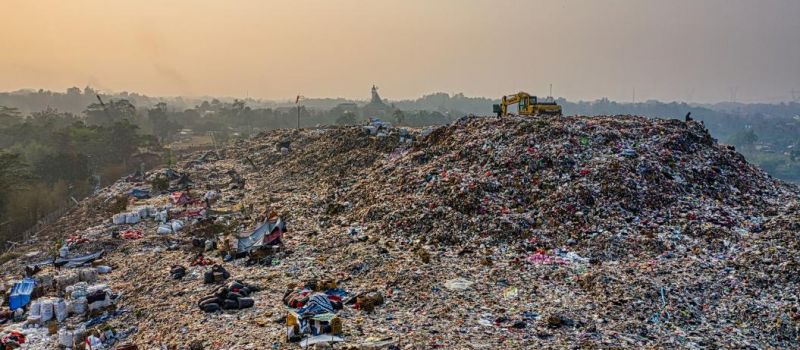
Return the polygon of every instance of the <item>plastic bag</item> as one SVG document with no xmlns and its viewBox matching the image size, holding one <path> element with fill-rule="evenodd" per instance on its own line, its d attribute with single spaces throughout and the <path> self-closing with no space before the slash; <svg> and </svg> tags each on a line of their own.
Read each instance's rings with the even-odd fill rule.
<svg viewBox="0 0 800 350">
<path fill-rule="evenodd" d="M 56 319 L 60 322 L 67 318 L 67 306 L 63 299 L 58 299 L 54 304 L 54 310 Z"/>
<path fill-rule="evenodd" d="M 41 312 L 41 316 L 42 322 L 46 322 L 52 319 L 54 315 L 54 313 L 53 304 L 51 300 L 41 301 L 41 307 L 40 305 Z"/>
<path fill-rule="evenodd" d="M 126 223 L 129 224 L 134 224 L 138 223 L 141 219 L 141 218 L 138 212 L 131 212 L 133 213 L 128 213 L 126 217 Z"/>
</svg>

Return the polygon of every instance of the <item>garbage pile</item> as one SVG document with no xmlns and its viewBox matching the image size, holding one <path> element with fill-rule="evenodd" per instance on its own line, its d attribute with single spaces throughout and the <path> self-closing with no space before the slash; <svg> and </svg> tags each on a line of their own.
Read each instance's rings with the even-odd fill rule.
<svg viewBox="0 0 800 350">
<path fill-rule="evenodd" d="M 272 130 L 213 152 L 199 152 L 178 160 L 176 169 L 159 169 L 123 179 L 90 198 L 14 252 L 20 257 L 5 263 L 3 289 L 19 308 L 0 307 L 8 341 L 43 349 L 73 343 L 135 346 L 139 348 L 242 349 L 285 349 L 340 343 L 335 347 L 356 349 L 497 348 L 796 348 L 800 346 L 800 282 L 795 271 L 800 267 L 800 189 L 772 178 L 746 162 L 735 150 L 712 139 L 701 123 L 622 116 L 599 117 L 465 118 L 446 126 L 407 130 L 375 119 L 365 126 L 307 130 Z M 36 305 L 62 305 L 68 312 L 61 323 L 57 314 L 42 326 L 27 325 Z M 106 306 L 92 310 L 89 298 Z"/>
<path fill-rule="evenodd" d="M 530 241 L 529 248 L 552 249 L 565 246 L 585 257 L 604 260 L 619 259 L 633 252 L 657 255 L 665 251 L 684 253 L 710 230 L 722 230 L 733 234 L 736 228 L 750 230 L 754 218 L 796 196 L 795 189 L 768 176 L 748 163 L 730 147 L 718 145 L 700 123 L 627 117 L 595 117 L 591 118 L 466 118 L 454 124 L 438 128 L 424 140 L 424 144 L 407 151 L 402 157 L 382 165 L 340 197 L 354 206 L 352 221 L 376 221 L 378 231 L 395 231 L 411 238 L 448 244 L 496 244 L 500 242 Z"/>
</svg>

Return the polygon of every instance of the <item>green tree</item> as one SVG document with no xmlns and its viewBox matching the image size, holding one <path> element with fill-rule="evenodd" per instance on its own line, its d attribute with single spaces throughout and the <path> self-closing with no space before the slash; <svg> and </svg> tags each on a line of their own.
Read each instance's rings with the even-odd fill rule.
<svg viewBox="0 0 800 350">
<path fill-rule="evenodd" d="M 136 109 L 127 99 L 120 99 L 118 100 L 110 100 L 106 103 L 93 103 L 88 106 L 84 112 L 86 115 L 86 119 L 89 124 L 102 125 L 111 125 L 122 120 L 135 121 Z"/>
<path fill-rule="evenodd" d="M 401 125 L 405 124 L 406 119 L 405 115 L 401 110 L 397 109 L 393 111 L 393 118 L 396 124 Z"/>
<path fill-rule="evenodd" d="M 148 118 L 153 130 L 153 132 L 162 143 L 170 136 L 179 130 L 180 130 L 181 125 L 171 120 L 170 116 L 167 109 L 167 103 L 161 102 L 156 104 L 154 108 L 147 110 Z"/>
<path fill-rule="evenodd" d="M 122 160 L 124 164 L 138 149 L 141 140 L 137 132 L 138 127 L 127 120 L 123 120 L 113 124 L 107 135 L 112 154 L 115 159 Z"/>
<path fill-rule="evenodd" d="M 769 174 L 775 176 L 779 173 L 780 168 L 787 164 L 787 160 L 784 156 L 772 154 L 764 154 L 762 155 L 758 155 L 753 158 L 756 164 L 762 169 Z"/>
<path fill-rule="evenodd" d="M 0 106 L 0 126 L 6 126 L 18 123 L 22 121 L 22 119 L 19 110 L 16 108 L 8 107 L 4 106 Z"/>
<path fill-rule="evenodd" d="M 353 125 L 357 123 L 357 119 L 356 115 L 349 111 L 345 111 L 340 117 L 336 119 L 336 124 L 341 125 Z"/>
<path fill-rule="evenodd" d="M 28 166 L 19 154 L 10 153 L 0 149 L 0 213 L 4 213 L 7 202 L 11 193 L 22 189 L 31 183 L 33 177 Z M 0 217 L 0 223 L 4 222 L 5 218 Z"/>
<path fill-rule="evenodd" d="M 752 147 L 754 143 L 758 141 L 758 137 L 752 129 L 742 130 L 734 134 L 728 139 L 728 143 L 740 147 Z"/>
</svg>

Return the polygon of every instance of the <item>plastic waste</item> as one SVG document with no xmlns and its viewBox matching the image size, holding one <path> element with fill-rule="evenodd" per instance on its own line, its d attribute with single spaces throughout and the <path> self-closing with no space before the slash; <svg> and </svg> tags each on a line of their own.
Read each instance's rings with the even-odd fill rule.
<svg viewBox="0 0 800 350">
<path fill-rule="evenodd" d="M 54 315 L 53 302 L 50 300 L 43 300 L 40 307 L 41 309 L 41 316 L 42 322 L 46 322 L 52 319 Z"/>
<path fill-rule="evenodd" d="M 88 302 L 86 298 L 85 297 L 81 297 L 71 303 L 71 309 L 73 314 L 78 315 L 84 315 L 87 311 L 88 306 Z"/>
<path fill-rule="evenodd" d="M 141 218 L 138 212 L 132 212 L 134 213 L 129 213 L 126 215 L 126 219 L 125 223 L 130 224 L 134 224 L 138 223 L 141 219 Z"/>
<path fill-rule="evenodd" d="M 461 278 L 456 278 L 454 279 L 448 280 L 444 285 L 447 289 L 452 290 L 464 290 L 469 289 L 474 282 Z"/>
<path fill-rule="evenodd" d="M 31 316 L 40 316 L 41 314 L 41 306 L 40 302 L 36 301 L 34 302 L 32 302 L 30 307 L 29 312 Z"/>
<path fill-rule="evenodd" d="M 25 278 L 20 282 L 16 283 L 13 287 L 11 293 L 9 297 L 9 306 L 11 310 L 15 310 L 19 308 L 23 307 L 29 303 L 31 299 L 31 295 L 35 286 L 35 281 L 30 278 Z"/>
<path fill-rule="evenodd" d="M 112 223 L 116 225 L 121 225 L 126 223 L 127 219 L 127 215 L 124 213 L 119 213 L 121 214 L 117 214 L 113 215 L 112 219 Z"/>
<path fill-rule="evenodd" d="M 61 258 L 65 258 L 68 256 L 69 252 L 69 248 L 66 244 L 59 249 L 59 255 Z"/>
<path fill-rule="evenodd" d="M 60 346 L 68 348 L 73 346 L 74 339 L 73 336 L 74 336 L 73 332 L 69 331 L 65 329 L 61 329 L 58 333 L 58 341 Z"/>
<path fill-rule="evenodd" d="M 64 300 L 63 299 L 59 299 L 53 304 L 55 316 L 58 321 L 61 322 L 65 320 L 67 316 L 67 306 Z"/>
<path fill-rule="evenodd" d="M 184 226 L 184 224 L 182 221 L 178 220 L 175 220 L 171 222 L 172 231 L 177 232 L 181 230 Z"/>
</svg>

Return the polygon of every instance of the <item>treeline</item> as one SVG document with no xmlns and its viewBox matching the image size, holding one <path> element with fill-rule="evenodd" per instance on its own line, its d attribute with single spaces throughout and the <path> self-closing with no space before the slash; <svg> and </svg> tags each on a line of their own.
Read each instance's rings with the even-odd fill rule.
<svg viewBox="0 0 800 350">
<path fill-rule="evenodd" d="M 141 158 L 143 154 L 160 151 L 160 145 L 155 137 L 140 133 L 140 128 L 132 122 L 136 113 L 135 107 L 125 101 L 114 101 L 105 108 L 98 104 L 89 104 L 84 116 L 48 109 L 23 116 L 17 109 L 0 106 L 0 242 L 19 233 L 36 223 L 38 219 L 53 211 L 65 207 L 73 199 L 78 200 L 92 193 L 94 189 L 107 184 L 136 169 L 144 162 L 152 162 L 152 157 Z"/>
<path fill-rule="evenodd" d="M 146 131 L 151 132 L 165 142 L 171 141 L 184 128 L 195 134 L 203 134 L 211 132 L 223 139 L 234 137 L 246 137 L 261 131 L 281 128 L 310 127 L 338 125 L 353 125 L 366 122 L 370 117 L 376 117 L 405 126 L 422 126 L 444 124 L 463 116 L 447 112 L 429 111 L 404 111 L 388 106 L 382 110 L 369 112 L 367 108 L 353 104 L 340 105 L 328 110 L 312 109 L 302 105 L 295 107 L 257 108 L 251 107 L 244 101 L 223 102 L 215 98 L 188 109 L 178 110 L 162 102 L 147 111 L 147 119 L 142 127 Z"/>
</svg>

